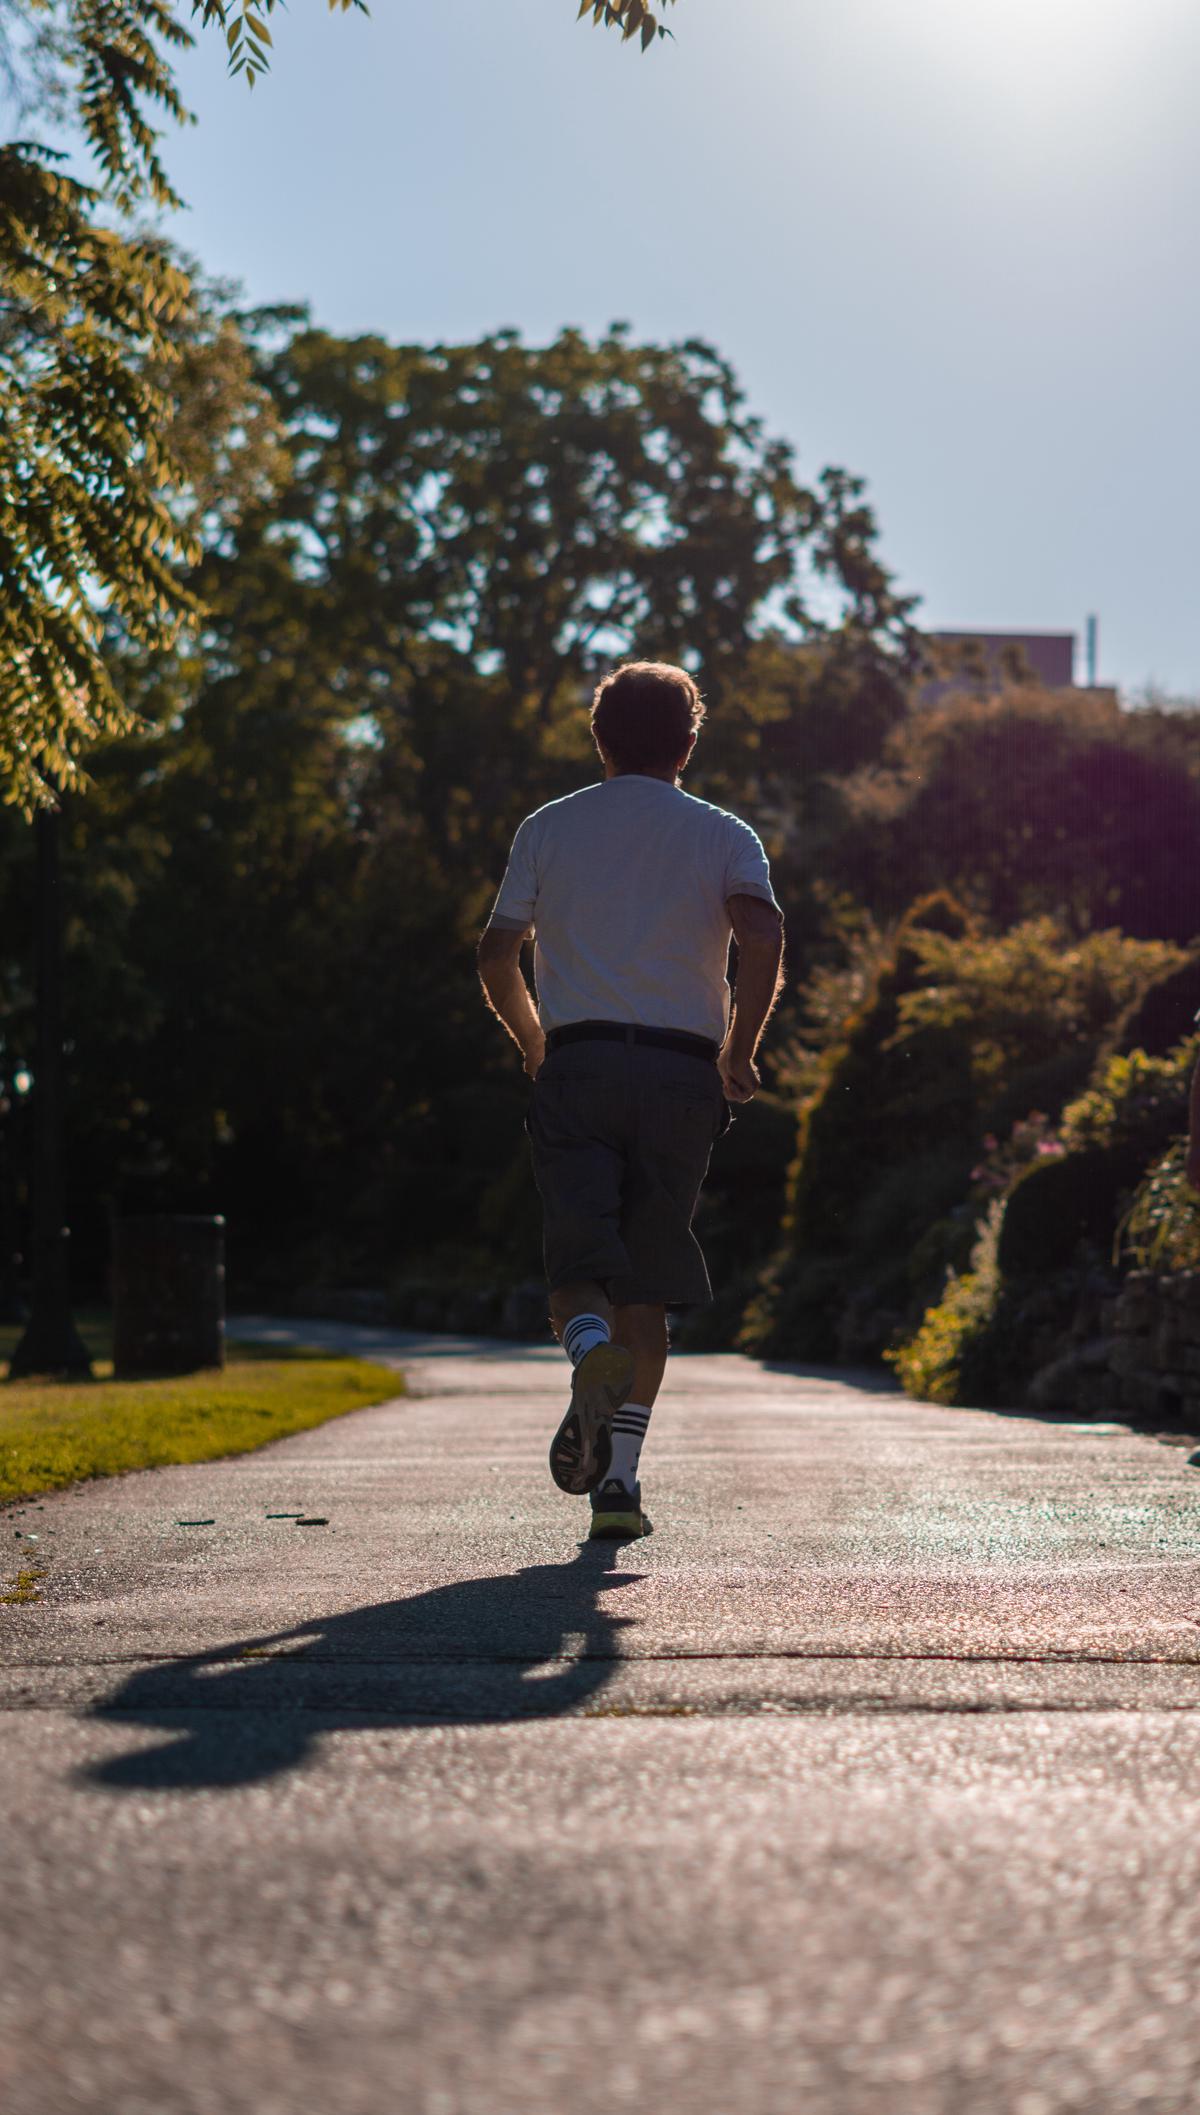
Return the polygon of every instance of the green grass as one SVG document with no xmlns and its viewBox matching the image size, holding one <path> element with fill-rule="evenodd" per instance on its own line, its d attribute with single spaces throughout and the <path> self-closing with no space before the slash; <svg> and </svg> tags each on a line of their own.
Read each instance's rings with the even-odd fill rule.
<svg viewBox="0 0 1200 2115">
<path fill-rule="evenodd" d="M 87 1479 L 150 1467 L 201 1461 L 244 1452 L 404 1392 L 400 1374 L 367 1361 L 306 1351 L 281 1356 L 276 1347 L 234 1346 L 227 1367 L 173 1379 L 114 1381 L 107 1361 L 99 1364 L 94 1382 L 0 1381 L 0 1505 L 28 1498 Z M 11 1347 L 0 1341 L 0 1356 Z"/>
</svg>

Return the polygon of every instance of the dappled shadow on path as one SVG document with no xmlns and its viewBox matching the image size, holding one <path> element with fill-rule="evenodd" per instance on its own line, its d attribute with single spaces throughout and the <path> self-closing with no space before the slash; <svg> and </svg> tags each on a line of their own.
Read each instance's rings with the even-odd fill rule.
<svg viewBox="0 0 1200 2115">
<path fill-rule="evenodd" d="M 233 1788 L 267 1779 L 303 1762 L 320 1734 L 362 1724 L 481 1724 L 550 1716 L 578 1705 L 604 1686 L 619 1659 L 618 1633 L 630 1621 L 608 1605 L 608 1596 L 641 1576 L 620 1568 L 620 1551 L 611 1544 L 590 1543 L 569 1564 L 530 1566 L 514 1574 L 463 1580 L 413 1596 L 312 1619 L 286 1631 L 236 1640 L 193 1656 L 138 1669 L 93 1714 L 156 1728 L 171 1736 L 165 1744 L 109 1759 L 86 1770 L 85 1781 L 115 1791 Z"/>
</svg>

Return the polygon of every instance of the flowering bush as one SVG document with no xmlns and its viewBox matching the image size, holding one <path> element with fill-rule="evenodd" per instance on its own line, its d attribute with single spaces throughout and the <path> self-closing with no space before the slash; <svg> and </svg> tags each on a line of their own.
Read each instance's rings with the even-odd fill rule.
<svg viewBox="0 0 1200 2115">
<path fill-rule="evenodd" d="M 1008 1139 L 1002 1143 L 990 1132 L 983 1139 L 984 1156 L 971 1173 L 971 1200 L 981 1205 L 1006 1192 L 1018 1174 L 1036 1161 L 1060 1157 L 1066 1148 L 1044 1112 L 1033 1110 L 1025 1117 L 1014 1122 Z"/>
</svg>

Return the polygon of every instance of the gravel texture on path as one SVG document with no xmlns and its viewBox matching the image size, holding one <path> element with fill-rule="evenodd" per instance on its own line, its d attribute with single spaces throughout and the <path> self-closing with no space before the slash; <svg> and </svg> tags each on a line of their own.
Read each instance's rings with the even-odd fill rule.
<svg viewBox="0 0 1200 2115">
<path fill-rule="evenodd" d="M 6 2115 L 584 2115 L 627 2108 L 735 2115 L 1193 2115 L 1200 2093 L 1200 1479 L 1173 1450 L 1121 1428 L 915 1405 L 872 1377 L 773 1368 L 728 1355 L 673 1358 L 643 1465 L 654 1533 L 636 1545 L 586 1545 L 587 1506 L 551 1486 L 544 1455 L 566 1395 L 558 1351 L 246 1317 L 245 1331 L 351 1349 L 404 1368 L 411 1394 L 239 1459 L 118 1478 L 0 1515 L 14 1597 L 0 1607 L 0 1766 L 6 1791 L 0 2099 Z"/>
</svg>

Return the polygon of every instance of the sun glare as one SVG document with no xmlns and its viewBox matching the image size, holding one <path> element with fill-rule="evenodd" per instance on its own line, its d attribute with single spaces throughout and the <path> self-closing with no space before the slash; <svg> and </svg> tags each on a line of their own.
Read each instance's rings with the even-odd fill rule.
<svg viewBox="0 0 1200 2115">
<path fill-rule="evenodd" d="M 916 5 L 887 8 L 893 35 L 914 37 L 940 74 L 956 76 L 962 86 L 986 97 L 1001 97 L 1029 110 L 1070 108 L 1119 95 L 1131 71 L 1138 72 L 1150 53 L 1161 49 L 1163 34 L 1179 21 L 1186 0 L 969 0 L 916 0 Z"/>
</svg>

